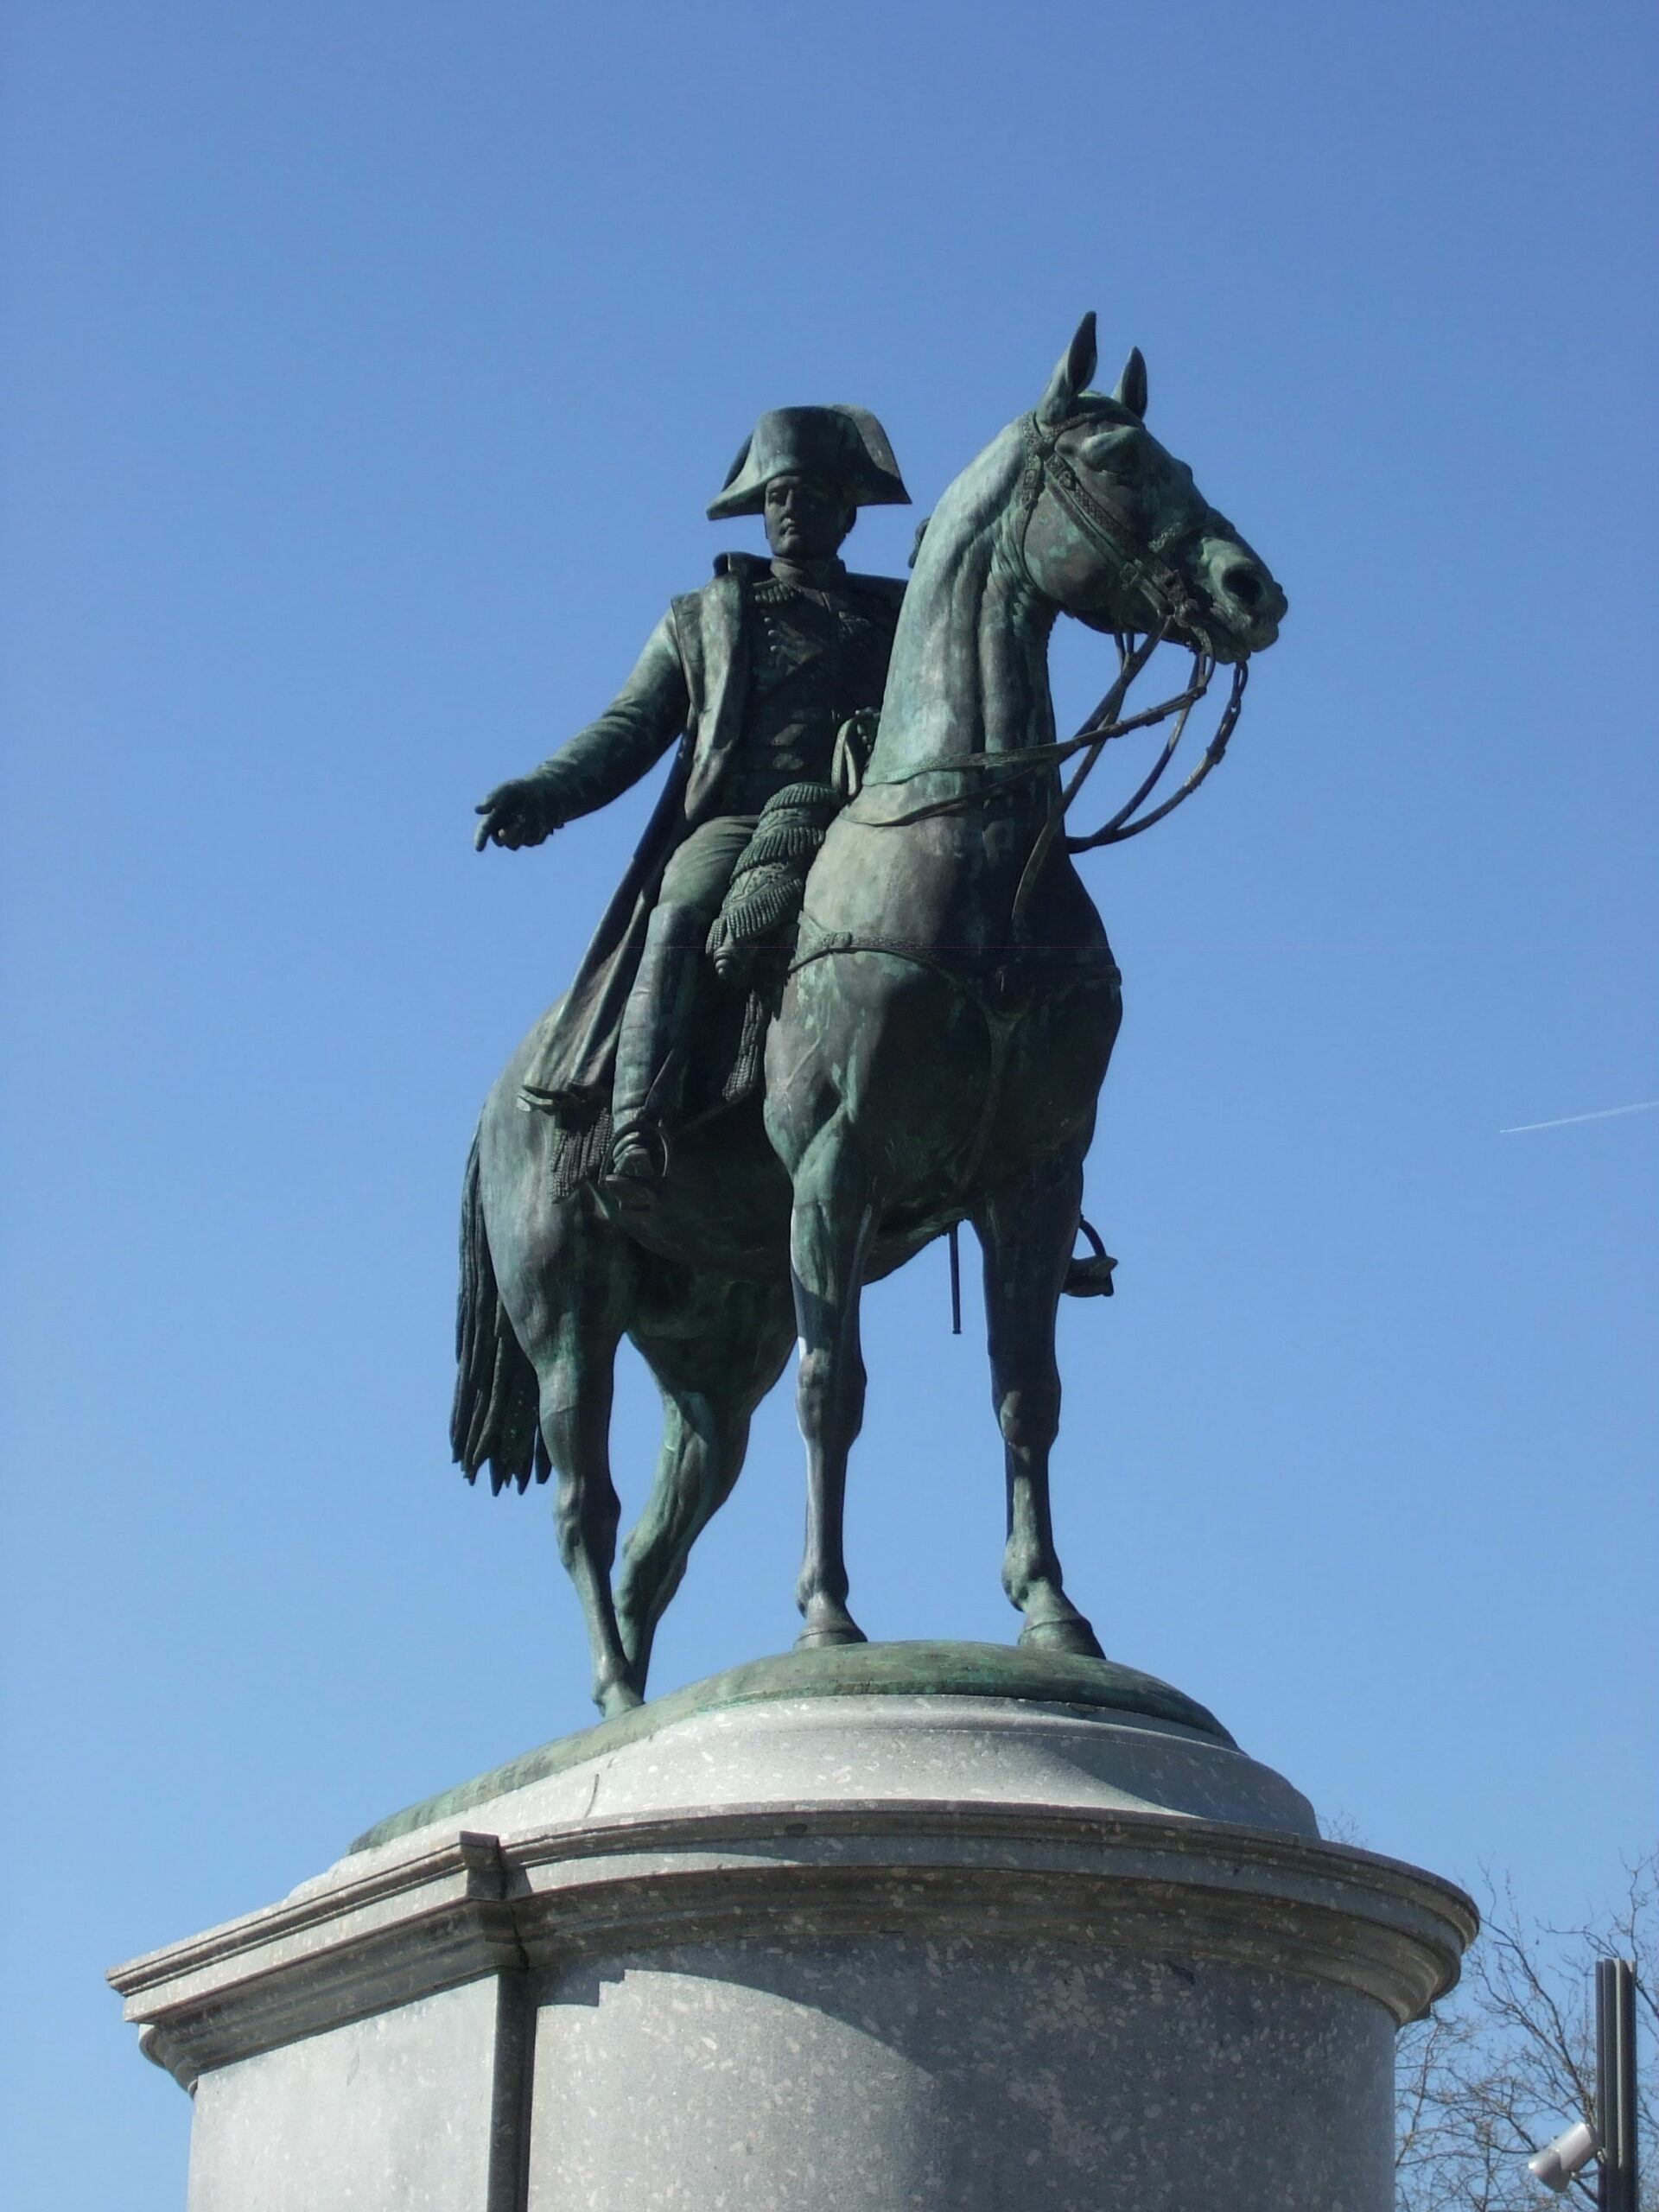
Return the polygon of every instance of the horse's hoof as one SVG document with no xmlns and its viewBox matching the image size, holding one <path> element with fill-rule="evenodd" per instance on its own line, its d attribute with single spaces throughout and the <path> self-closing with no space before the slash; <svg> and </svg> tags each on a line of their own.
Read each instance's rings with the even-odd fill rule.
<svg viewBox="0 0 1659 2212">
<path fill-rule="evenodd" d="M 804 1628 L 796 1639 L 794 1649 L 804 1651 L 866 1643 L 869 1639 L 855 1624 L 849 1620 L 841 1624 Z"/>
<path fill-rule="evenodd" d="M 1089 1622 L 1079 1615 L 1073 1618 L 1027 1623 L 1017 1639 L 1020 1648 L 1058 1652 L 1103 1660 L 1105 1655 Z"/>
<path fill-rule="evenodd" d="M 645 1700 L 639 1693 L 626 1684 L 618 1683 L 609 1687 L 597 1695 L 594 1700 L 606 1720 L 613 1719 L 642 1706 Z"/>
</svg>

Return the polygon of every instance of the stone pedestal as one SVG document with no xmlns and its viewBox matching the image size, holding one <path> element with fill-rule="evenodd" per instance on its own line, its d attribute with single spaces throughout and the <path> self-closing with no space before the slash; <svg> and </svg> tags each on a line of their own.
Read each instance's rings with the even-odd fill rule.
<svg viewBox="0 0 1659 2212">
<path fill-rule="evenodd" d="M 1117 1668 L 980 1647 L 898 1645 L 764 1661 L 540 1752 L 385 1823 L 286 1902 L 118 1970 L 114 1977 L 149 2054 L 195 2092 L 189 2212 L 1387 2212 L 1391 2202 L 1391 2048 L 1395 2030 L 1451 1983 L 1476 1917 L 1463 1893 L 1419 1870 L 1320 1840 L 1306 1802 L 1179 1694 Z"/>
</svg>

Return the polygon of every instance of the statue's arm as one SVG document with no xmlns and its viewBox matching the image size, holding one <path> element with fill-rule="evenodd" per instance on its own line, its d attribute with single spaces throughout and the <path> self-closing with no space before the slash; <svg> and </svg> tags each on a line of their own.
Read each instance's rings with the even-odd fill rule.
<svg viewBox="0 0 1659 2212">
<path fill-rule="evenodd" d="M 537 843 L 568 822 L 604 806 L 642 778 L 685 729 L 691 712 L 689 689 L 670 616 L 653 632 L 626 683 L 604 712 L 531 773 L 497 787 L 477 809 L 482 818 L 475 841 L 480 850 L 489 841 L 512 848 Z"/>
</svg>

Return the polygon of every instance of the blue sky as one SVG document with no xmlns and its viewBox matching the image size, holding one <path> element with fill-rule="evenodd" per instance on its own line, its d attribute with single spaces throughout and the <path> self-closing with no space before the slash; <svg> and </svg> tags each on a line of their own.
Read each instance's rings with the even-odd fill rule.
<svg viewBox="0 0 1659 2212">
<path fill-rule="evenodd" d="M 477 1104 L 513 1042 L 565 979 L 641 822 L 644 791 L 535 854 L 473 855 L 470 808 L 603 704 L 669 597 L 755 533 L 702 515 L 760 409 L 844 397 L 879 412 L 921 509 L 1036 394 L 1084 308 L 1098 309 L 1108 373 L 1133 342 L 1149 358 L 1153 425 L 1276 569 L 1293 605 L 1224 770 L 1161 831 L 1085 865 L 1126 975 L 1127 1015 L 1089 1177 L 1122 1294 L 1067 1312 L 1057 1515 L 1071 1582 L 1116 1656 L 1179 1682 L 1371 1845 L 1466 1878 L 1495 1863 L 1540 1912 L 1569 1916 L 1610 1888 L 1652 1827 L 1656 1113 L 1502 1137 L 1505 1127 L 1657 1098 L 1651 691 L 1653 22 L 1632 3 L 1402 5 L 569 5 L 16 2 L 10 12 L 7 452 L 9 1654 L 11 2181 L 18 2203 L 157 2212 L 181 2202 L 188 2103 L 137 2055 L 99 1978 L 107 1964 L 275 1898 L 379 1815 L 588 1720 L 584 1643 L 540 1495 L 492 1502 L 461 1483 L 445 1448 L 456 1185 Z M 938 1249 L 870 1297 L 873 1389 L 849 1513 L 855 1607 L 872 1634 L 1001 1637 L 999 1463 L 976 1320 L 953 1342 Z M 663 1633 L 659 1688 L 788 1643 L 801 1503 L 800 1446 L 780 1396 Z M 655 1405 L 632 1370 L 617 1420 L 618 1469 L 635 1502 L 654 1449 Z M 1062 718 L 1099 695 L 1100 640 L 1056 642 Z M 915 518 L 874 512 L 848 549 L 861 566 L 899 569 Z"/>
</svg>

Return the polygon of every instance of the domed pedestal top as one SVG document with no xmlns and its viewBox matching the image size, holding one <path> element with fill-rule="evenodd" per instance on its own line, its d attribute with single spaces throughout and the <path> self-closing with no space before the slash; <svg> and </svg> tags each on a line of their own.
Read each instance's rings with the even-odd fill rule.
<svg viewBox="0 0 1659 2212">
<path fill-rule="evenodd" d="M 1246 1757 L 1208 1709 L 1155 1678 L 1108 1661 L 982 1643 L 913 1642 L 859 1645 L 761 1658 L 681 1689 L 617 1719 L 556 1741 L 380 1821 L 358 1840 L 353 1853 L 378 1852 L 417 1833 L 457 1824 L 507 1834 L 534 1827 L 701 1807 L 877 1800 L 1022 1803 L 1103 1810 L 1152 1810 L 1318 1835 L 1308 1802 L 1280 1777 Z"/>
</svg>

